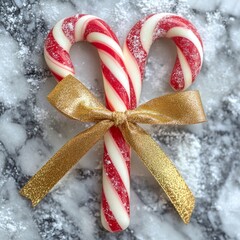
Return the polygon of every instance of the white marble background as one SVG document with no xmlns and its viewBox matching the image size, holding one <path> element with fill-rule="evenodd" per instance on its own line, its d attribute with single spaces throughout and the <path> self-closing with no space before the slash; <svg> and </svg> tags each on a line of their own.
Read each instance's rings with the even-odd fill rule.
<svg viewBox="0 0 240 240">
<path fill-rule="evenodd" d="M 5 1 L 1 0 L 0 5 L 0 240 L 51 240 L 59 239 L 80 240 L 84 239 L 179 240 L 240 240 L 240 176 L 240 131 L 240 59 L 240 2 L 236 0 L 200 0 L 164 0 L 158 1 L 138 0 L 104 0 L 100 1 L 88 0 L 51 1 L 43 0 L 11 0 Z M 149 128 L 150 133 L 161 145 L 178 167 L 196 197 L 197 203 L 190 225 L 184 225 L 159 187 L 134 154 L 132 161 L 131 192 L 131 226 L 125 231 L 117 234 L 107 233 L 101 226 L 99 214 L 100 204 L 102 144 L 98 144 L 56 187 L 34 210 L 28 201 L 19 195 L 18 191 L 35 172 L 69 139 L 86 126 L 68 119 L 54 110 L 47 101 L 46 97 L 56 83 L 48 70 L 43 58 L 43 43 L 47 33 L 56 22 L 64 17 L 80 13 L 87 13 L 96 15 L 106 20 L 116 33 L 122 43 L 128 31 L 137 20 L 150 13 L 155 12 L 174 12 L 186 17 L 196 25 L 203 39 L 205 53 L 203 68 L 192 89 L 200 90 L 208 119 L 207 123 L 197 126 L 183 127 Z M 142 101 L 171 91 L 168 80 L 175 56 L 174 44 L 166 40 L 160 40 L 153 45 L 149 59 L 143 88 Z M 84 43 L 74 45 L 71 54 L 79 78 L 99 97 L 103 96 L 101 77 L 96 49 Z"/>
</svg>

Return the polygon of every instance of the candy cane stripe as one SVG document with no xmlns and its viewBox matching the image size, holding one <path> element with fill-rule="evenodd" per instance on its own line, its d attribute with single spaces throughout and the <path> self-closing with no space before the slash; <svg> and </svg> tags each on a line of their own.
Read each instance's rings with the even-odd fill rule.
<svg viewBox="0 0 240 240">
<path fill-rule="evenodd" d="M 110 37 L 102 33 L 98 33 L 95 32 L 88 34 L 87 39 L 87 41 L 92 42 L 102 43 L 103 44 L 115 50 L 113 51 L 118 54 L 121 57 L 123 57 L 122 51 L 119 45 Z"/>
<path fill-rule="evenodd" d="M 163 13 L 159 14 L 156 14 L 146 18 L 147 19 L 142 26 L 141 32 L 140 33 L 140 37 L 142 46 L 147 53 L 149 51 L 152 44 L 153 39 L 154 37 L 154 33 L 156 26 L 160 20 L 164 18 L 165 16 L 169 16 L 171 14 L 167 13 Z"/>
<path fill-rule="evenodd" d="M 82 17 L 76 22 L 75 31 L 75 35 L 74 33 L 75 38 L 75 42 L 81 41 L 85 38 L 84 37 L 85 30 L 88 24 L 91 20 L 98 19 L 95 17 L 90 15 L 86 15 Z"/>
<path fill-rule="evenodd" d="M 108 86 L 111 87 L 111 85 L 115 85 L 115 87 L 113 90 L 112 87 L 106 95 L 106 97 L 109 97 L 110 92 L 115 92 L 114 96 L 115 95 L 117 95 L 118 100 L 122 102 L 128 102 L 129 100 L 129 96 L 126 91 L 125 89 L 112 73 L 106 66 L 102 64 L 103 76 L 105 84 L 105 85 L 108 84 L 106 87 Z M 116 105 L 119 103 L 115 101 L 114 103 L 113 103 L 115 107 L 113 108 L 116 108 Z M 128 109 L 130 106 L 130 104 L 126 105 L 125 105 Z M 121 95 L 118 94 L 121 93 Z"/>
<path fill-rule="evenodd" d="M 51 70 L 54 71 L 55 69 L 55 71 L 60 73 L 61 71 L 61 75 L 72 74 L 74 74 L 74 70 L 71 68 L 63 64 L 62 64 L 54 59 L 55 58 L 52 58 L 46 50 L 45 48 L 44 50 L 45 58 L 46 62 Z"/>
<path fill-rule="evenodd" d="M 119 198 L 125 208 L 127 213 L 129 214 L 129 192 L 127 192 L 121 177 L 119 174 L 119 172 L 116 167 L 115 167 L 109 154 L 107 151 L 107 149 L 105 145 L 104 147 L 104 151 L 105 149 L 104 156 L 104 167 L 106 174 L 107 172 L 107 177 L 114 189 L 116 191 Z"/>
<path fill-rule="evenodd" d="M 111 56 L 105 52 L 103 51 L 99 51 L 99 54 L 104 65 L 109 69 L 115 69 L 111 71 L 114 76 L 123 87 L 127 93 L 129 98 L 130 98 L 130 91 L 129 84 L 126 83 L 126 80 L 128 80 L 128 76 L 125 72 L 121 67 L 117 61 Z"/>
<path fill-rule="evenodd" d="M 104 188 L 102 191 L 102 200 L 101 215 L 101 219 L 102 223 L 106 230 L 113 232 L 117 232 L 122 230 L 122 228 L 116 220 L 114 215 L 113 214 L 111 210 L 108 202 L 106 198 L 104 192 Z"/>
<path fill-rule="evenodd" d="M 106 148 L 112 162 L 115 168 L 119 170 L 118 174 L 120 175 L 121 179 L 125 186 L 125 188 L 128 193 L 128 195 L 130 191 L 128 183 L 129 179 L 128 169 L 123 156 L 119 150 L 119 148 L 113 140 L 114 140 L 112 135 L 109 132 L 105 134 L 104 139 Z M 116 157 L 113 156 L 118 156 Z"/>
<path fill-rule="evenodd" d="M 64 33 L 62 29 L 62 24 L 63 26 L 64 19 L 60 21 L 55 25 L 55 27 L 53 29 L 53 35 L 54 39 L 58 39 L 58 45 L 64 50 L 68 52 L 69 52 L 70 48 L 72 44 L 65 34 Z"/>
<path fill-rule="evenodd" d="M 174 27 L 167 32 L 166 36 L 167 38 L 180 37 L 186 38 L 194 44 L 194 45 L 197 49 L 199 54 L 200 54 L 201 62 L 202 64 L 203 56 L 203 51 L 202 46 L 199 40 L 196 36 L 191 30 L 182 28 L 183 27 Z"/>
<path fill-rule="evenodd" d="M 106 97 L 110 103 L 112 107 L 111 110 L 114 111 L 116 106 L 118 111 L 123 111 L 123 112 L 127 110 L 127 108 L 123 101 L 119 95 L 114 89 L 112 86 L 105 77 L 104 75 L 103 77 L 104 85 L 104 89 L 106 93 L 107 91 Z"/>
<path fill-rule="evenodd" d="M 125 208 L 115 191 L 115 189 L 107 177 L 105 170 L 105 168 L 103 168 L 103 190 L 105 194 L 106 199 L 108 203 L 111 207 L 111 210 L 113 214 L 121 228 L 121 229 L 125 229 L 129 224 L 129 216 L 127 213 Z"/>
<path fill-rule="evenodd" d="M 132 70 L 130 71 L 129 72 L 129 76 L 132 82 L 133 88 L 135 93 L 136 101 L 137 102 L 139 102 L 139 100 L 141 92 L 142 83 L 141 78 L 141 73 L 140 73 L 138 64 L 136 60 L 132 54 L 126 46 L 123 49 L 123 53 L 125 57 L 124 57 L 126 65 L 127 66 L 129 67 L 127 68 Z M 136 103 L 133 104 L 136 105 Z"/>
<path fill-rule="evenodd" d="M 192 73 L 190 67 L 181 50 L 177 47 L 177 52 L 179 60 L 183 75 L 185 84 L 184 87 L 185 88 L 189 87 L 192 83 Z"/>
</svg>

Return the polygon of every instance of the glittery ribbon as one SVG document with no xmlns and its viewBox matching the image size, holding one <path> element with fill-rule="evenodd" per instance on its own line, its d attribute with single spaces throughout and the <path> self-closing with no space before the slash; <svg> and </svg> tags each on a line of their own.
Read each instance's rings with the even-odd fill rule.
<svg viewBox="0 0 240 240">
<path fill-rule="evenodd" d="M 195 124 L 206 121 L 206 120 L 199 93 L 198 91 L 188 91 L 166 95 L 153 99 L 133 110 L 128 110 L 125 112 L 112 112 L 104 107 L 79 80 L 70 75 L 60 81 L 47 98 L 54 107 L 68 117 L 83 122 L 94 122 L 96 124 L 75 136 L 69 141 L 38 171 L 21 190 L 20 193 L 32 201 L 33 206 L 37 205 L 53 187 L 89 150 L 95 143 L 101 139 L 108 129 L 115 125 L 120 129 L 125 139 L 137 154 L 165 192 L 185 223 L 189 223 L 194 206 L 195 200 L 193 195 L 176 168 L 171 161 L 146 131 L 136 123 L 146 124 L 177 125 Z"/>
</svg>

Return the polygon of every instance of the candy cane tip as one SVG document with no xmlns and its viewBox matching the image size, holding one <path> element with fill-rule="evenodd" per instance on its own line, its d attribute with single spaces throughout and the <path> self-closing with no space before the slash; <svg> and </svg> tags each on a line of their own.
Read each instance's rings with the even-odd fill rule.
<svg viewBox="0 0 240 240">
<path fill-rule="evenodd" d="M 108 231 L 114 233 L 122 231 L 128 228 L 130 223 L 130 217 L 123 217 L 119 218 L 119 217 L 116 219 L 111 219 L 113 220 L 112 222 L 108 222 L 105 217 L 105 214 L 103 212 L 103 208 L 101 208 L 101 222 L 103 227 Z"/>
<path fill-rule="evenodd" d="M 125 218 L 124 221 L 121 222 L 121 230 L 120 231 L 124 230 L 129 227 L 130 222 L 130 218 Z"/>
</svg>

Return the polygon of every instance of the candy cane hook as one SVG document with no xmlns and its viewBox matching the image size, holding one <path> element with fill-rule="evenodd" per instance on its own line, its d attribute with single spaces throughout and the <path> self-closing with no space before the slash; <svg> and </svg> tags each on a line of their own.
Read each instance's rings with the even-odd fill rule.
<svg viewBox="0 0 240 240">
<path fill-rule="evenodd" d="M 170 84 L 174 90 L 185 90 L 193 83 L 201 68 L 203 59 L 203 47 L 201 38 L 196 28 L 186 19 L 180 16 L 168 13 L 159 13 L 150 15 L 137 22 L 130 31 L 126 39 L 123 50 L 127 69 L 133 86 L 135 98 L 138 102 L 140 96 L 145 67 L 150 48 L 155 40 L 163 37 L 171 39 L 175 43 L 177 50 L 177 55 L 175 65 L 174 65 L 170 79 Z"/>
</svg>

